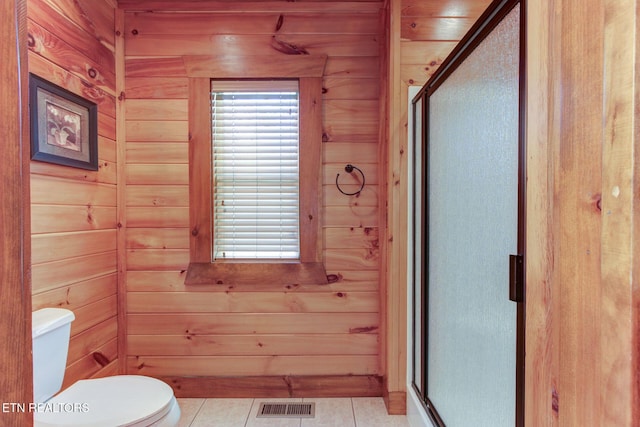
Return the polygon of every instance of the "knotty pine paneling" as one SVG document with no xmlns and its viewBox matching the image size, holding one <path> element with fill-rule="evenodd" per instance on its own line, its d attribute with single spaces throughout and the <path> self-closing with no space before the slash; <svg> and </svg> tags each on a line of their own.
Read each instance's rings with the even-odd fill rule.
<svg viewBox="0 0 640 427">
<path fill-rule="evenodd" d="M 330 163 L 334 163 L 338 165 L 342 165 L 342 167 L 332 171 L 331 176 L 335 178 L 335 174 L 340 173 L 344 171 L 344 165 L 350 161 L 348 160 L 357 156 L 359 160 L 358 165 L 364 163 L 374 164 L 377 163 L 378 156 L 377 151 L 380 146 L 376 143 L 359 143 L 357 144 L 324 144 L 322 153 L 323 157 L 323 165 Z M 323 179 L 328 179 L 324 174 L 328 175 L 328 171 L 323 174 Z M 369 178 L 376 179 L 373 176 Z"/>
<path fill-rule="evenodd" d="M 116 232 L 113 228 L 104 230 L 88 231 L 80 231 L 60 233 L 48 233 L 32 235 L 32 246 L 37 256 L 32 258 L 33 265 L 54 261 L 63 261 L 70 258 L 102 253 L 106 251 L 116 250 Z"/>
<path fill-rule="evenodd" d="M 58 288 L 67 285 L 97 277 L 109 275 L 116 271 L 116 263 L 114 259 L 115 251 L 109 251 L 90 255 L 39 264 L 34 264 L 32 268 L 33 282 L 33 292 L 35 293 Z"/>
<path fill-rule="evenodd" d="M 33 310 L 48 307 L 64 307 L 74 311 L 79 308 L 106 298 L 116 294 L 117 288 L 117 279 L 115 273 L 104 275 L 86 280 L 63 286 L 47 291 L 41 291 L 33 295 Z"/>
<path fill-rule="evenodd" d="M 117 359 L 117 339 L 115 338 L 94 349 L 92 353 L 87 354 L 80 359 L 68 365 L 62 387 L 65 388 L 73 384 L 73 378 L 90 378 L 95 376 L 99 376 L 102 370 L 105 366 L 98 362 L 93 353 L 97 353 L 103 356 L 111 363 Z"/>
<path fill-rule="evenodd" d="M 96 206 L 88 205 L 32 205 L 32 234 L 64 232 L 96 230 L 109 229 L 114 229 L 116 225 L 115 207 Z M 48 250 L 55 250 L 55 248 L 48 248 Z"/>
<path fill-rule="evenodd" d="M 239 35 L 262 34 L 272 35 L 276 32 L 282 36 L 306 34 L 375 35 L 379 34 L 379 19 L 377 13 L 339 14 L 324 13 L 320 14 L 296 13 L 280 14 L 274 6 L 274 11 L 269 13 L 239 13 L 235 12 L 223 13 L 191 13 L 187 14 L 173 13 L 128 13 L 125 28 L 125 37 L 141 37 L 154 34 L 197 35 L 205 36 L 214 34 L 229 35 Z"/>
<path fill-rule="evenodd" d="M 135 228 L 189 228 L 189 207 L 131 207 L 126 210 L 128 228 Z"/>
<path fill-rule="evenodd" d="M 259 0 L 255 1 L 243 1 L 245 8 L 255 12 L 272 12 L 277 9 L 281 12 L 314 13 L 322 13 L 326 12 L 337 13 L 376 13 L 382 6 L 382 1 L 358 0 L 346 2 L 331 0 L 302 0 L 294 2 L 278 2 Z M 129 11 L 192 11 L 221 12 L 238 12 L 238 7 L 235 2 L 212 0 L 185 0 L 178 2 L 167 0 L 119 0 L 119 6 L 123 9 Z"/>
<path fill-rule="evenodd" d="M 321 355 L 377 355 L 378 340 L 376 334 L 331 334 L 325 333 L 307 334 L 303 333 L 291 334 L 268 334 L 234 335 L 230 334 L 222 335 L 203 335 L 192 333 L 177 335 L 129 335 L 128 344 L 131 353 L 152 356 L 156 355 L 179 356 L 197 356 L 214 354 L 218 356 L 252 356 Z"/>
<path fill-rule="evenodd" d="M 379 281 L 380 258 L 378 253 L 380 114 L 380 2 L 266 2 L 189 2 L 197 13 L 181 13 L 176 3 L 147 2 L 149 7 L 127 10 L 132 4 L 119 2 L 125 10 L 126 166 L 128 354 L 128 372 L 161 376 L 180 375 L 332 375 L 381 373 L 379 331 L 380 286 Z M 184 274 L 189 262 L 188 80 L 182 55 L 262 55 L 277 61 L 285 55 L 278 50 L 284 42 L 314 55 L 328 55 L 323 77 L 323 134 L 321 191 L 324 201 L 323 259 L 332 283 L 322 286 L 285 286 L 276 282 L 253 286 L 213 285 L 184 286 Z M 366 187 L 359 196 L 344 196 L 334 187 L 337 172 L 346 190 L 357 191 L 362 178 L 343 172 L 347 162 L 362 168 L 366 175 Z"/>
<path fill-rule="evenodd" d="M 379 357 L 375 355 L 338 355 L 288 356 L 270 355 L 268 356 L 131 356 L 127 360 L 128 371 L 135 374 L 155 376 L 169 375 L 176 376 L 217 376 L 226 377 L 235 376 L 239 377 L 250 376 L 279 376 L 296 375 L 300 376 L 319 375 L 325 376 L 332 375 L 371 375 L 379 372 Z"/>
<path fill-rule="evenodd" d="M 131 335 L 153 335 L 159 328 L 167 335 L 191 334 L 206 335 L 215 335 L 234 334 L 238 335 L 259 334 L 280 334 L 285 335 L 309 333 L 317 324 L 322 324 L 322 333 L 331 334 L 360 334 L 377 333 L 379 329 L 379 317 L 377 313 L 230 313 L 186 313 L 174 314 L 128 314 L 129 331 Z"/>
<path fill-rule="evenodd" d="M 207 313 L 211 312 L 226 313 L 312 313 L 316 312 L 329 313 L 349 313 L 353 312 L 366 313 L 377 312 L 379 303 L 377 292 L 317 292 L 313 293 L 305 292 L 267 292 L 263 291 L 249 292 L 232 292 L 216 293 L 190 290 L 186 292 L 134 292 L 129 294 L 128 303 L 129 313 Z"/>
<path fill-rule="evenodd" d="M 159 230 L 156 228 L 132 228 L 127 234 L 127 247 L 133 249 L 189 249 L 189 243 L 188 230 L 184 228 L 164 228 Z"/>
<path fill-rule="evenodd" d="M 75 50 L 61 39 L 30 20 L 28 23 L 28 29 L 30 38 L 33 42 L 30 46 L 31 51 L 62 68 L 66 71 L 80 78 L 89 80 L 94 85 L 100 89 L 112 95 L 115 93 L 115 71 L 101 65 L 86 57 L 86 55 Z"/>
<path fill-rule="evenodd" d="M 161 164 L 158 161 L 158 164 L 128 164 L 126 176 L 127 184 L 131 184 L 138 185 L 142 184 L 157 185 L 189 185 L 188 164 Z M 160 156 L 162 152 L 160 151 L 153 154 L 153 156 Z"/>
<path fill-rule="evenodd" d="M 127 144 L 126 153 L 128 161 L 132 163 L 142 164 L 146 163 L 155 164 L 162 164 L 166 163 L 183 164 L 188 161 L 188 142 L 169 143 L 144 142 L 136 143 L 132 142 Z"/>
<path fill-rule="evenodd" d="M 152 271 L 137 271 L 129 270 L 127 276 L 128 290 L 134 292 L 188 292 L 192 291 L 203 292 L 314 292 L 332 292 L 330 293 L 349 291 L 378 291 L 378 275 L 376 270 L 347 270 L 336 273 L 332 279 L 331 283 L 320 286 L 314 285 L 284 285 L 280 283 L 272 283 L 268 281 L 257 285 L 235 285 L 193 286 L 184 285 L 184 276 L 187 271 L 164 271 L 160 270 Z"/>
<path fill-rule="evenodd" d="M 338 56 L 376 56 L 379 48 L 379 42 L 375 33 L 366 38 L 360 35 L 326 34 L 299 34 L 280 36 L 275 40 L 271 34 L 242 34 L 232 37 L 224 35 L 209 35 L 205 37 L 201 34 L 183 34 L 177 35 L 162 33 L 158 34 L 148 34 L 144 37 L 128 37 L 127 42 L 128 50 L 132 56 L 192 55 L 211 55 L 220 52 L 248 51 L 253 52 L 269 52 L 281 42 L 297 46 L 304 46 L 305 51 L 312 55 L 321 54 L 328 54 Z"/>
<path fill-rule="evenodd" d="M 401 0 L 401 8 L 400 29 L 401 33 L 400 46 L 400 73 L 402 81 L 407 85 L 423 85 L 433 74 L 459 41 L 490 4 L 491 0 L 475 0 L 448 2 L 443 1 L 431 2 L 426 2 L 414 0 Z"/>
<path fill-rule="evenodd" d="M 129 185 L 127 188 L 126 199 L 128 205 L 142 207 L 158 206 L 175 207 L 187 207 L 189 202 L 188 197 L 183 194 L 188 191 L 188 187 L 183 185 Z"/>
<path fill-rule="evenodd" d="M 64 307 L 72 310 L 77 318 L 73 323 L 70 355 L 64 383 L 65 387 L 78 380 L 99 374 L 104 368 L 94 359 L 93 352 L 101 352 L 117 366 L 117 320 L 116 238 L 117 228 L 116 207 L 116 167 L 115 98 L 114 3 L 107 0 L 80 2 L 69 0 L 27 0 L 28 70 L 95 103 L 98 107 L 98 145 L 99 171 L 89 171 L 40 162 L 31 161 L 32 297 L 33 310 L 48 307 Z"/>
</svg>

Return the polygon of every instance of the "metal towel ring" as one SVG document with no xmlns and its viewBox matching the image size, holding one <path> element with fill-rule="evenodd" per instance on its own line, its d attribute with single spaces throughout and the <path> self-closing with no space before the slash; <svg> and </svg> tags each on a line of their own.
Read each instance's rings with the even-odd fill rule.
<svg viewBox="0 0 640 427">
<path fill-rule="evenodd" d="M 362 183 L 360 189 L 357 191 L 352 193 L 348 193 L 342 190 L 339 185 L 338 180 L 340 174 L 338 173 L 336 177 L 336 185 L 339 191 L 343 194 L 349 196 L 358 195 L 363 189 L 365 185 L 365 176 L 363 172 L 358 168 L 357 167 L 350 164 L 345 165 L 345 171 L 348 173 L 352 173 L 354 169 L 358 171 L 359 171 L 362 176 Z"/>
</svg>

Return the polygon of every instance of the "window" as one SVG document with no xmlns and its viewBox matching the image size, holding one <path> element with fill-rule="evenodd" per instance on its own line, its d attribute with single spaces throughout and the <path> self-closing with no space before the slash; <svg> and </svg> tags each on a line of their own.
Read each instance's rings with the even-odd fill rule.
<svg viewBox="0 0 640 427">
<path fill-rule="evenodd" d="M 211 89 L 213 222 L 213 259 L 299 259 L 300 253 L 299 220 L 299 171 L 298 81 L 225 81 L 213 80 Z"/>
<path fill-rule="evenodd" d="M 184 56 L 183 60 L 189 80 L 189 176 L 190 262 L 185 281 L 186 285 L 209 285 L 213 284 L 236 285 L 302 285 L 327 284 L 327 279 L 322 260 L 322 176 L 321 166 L 322 144 L 322 76 L 327 57 L 323 55 L 285 55 L 274 62 L 273 57 L 250 56 L 228 57 L 200 56 Z M 281 251 L 287 244 L 279 243 L 280 259 L 268 251 L 266 255 L 248 259 L 243 250 L 219 248 L 232 247 L 216 240 L 225 238 L 224 232 L 214 230 L 221 222 L 222 214 L 215 205 L 216 192 L 223 196 L 222 190 L 216 190 L 215 185 L 219 178 L 214 177 L 212 111 L 211 98 L 213 81 L 217 86 L 223 81 L 249 81 L 263 81 L 262 91 L 267 82 L 298 81 L 298 161 L 296 166 L 298 178 L 298 225 L 297 229 L 298 249 Z M 245 92 L 247 88 L 217 87 L 216 92 Z M 237 233 L 230 241 L 236 246 L 240 240 Z M 290 237 L 287 232 L 281 230 L 273 235 Z M 272 92 L 288 92 L 292 90 L 278 87 Z M 218 201 L 226 207 L 229 199 L 224 197 Z M 267 212 L 265 207 L 258 207 L 259 213 Z M 288 204 L 278 201 L 281 210 Z M 235 195 L 239 194 L 240 190 L 232 190 Z M 260 244 L 269 239 L 260 238 Z M 256 158 L 265 156 L 254 154 Z"/>
</svg>

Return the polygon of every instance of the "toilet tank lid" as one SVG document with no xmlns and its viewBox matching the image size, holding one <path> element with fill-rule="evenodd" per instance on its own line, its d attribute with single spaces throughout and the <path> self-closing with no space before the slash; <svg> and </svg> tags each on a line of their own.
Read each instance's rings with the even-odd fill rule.
<svg viewBox="0 0 640 427">
<path fill-rule="evenodd" d="M 59 308 L 43 308 L 32 313 L 32 337 L 34 338 L 60 327 L 70 323 L 75 319 L 73 312 L 67 309 Z"/>
</svg>

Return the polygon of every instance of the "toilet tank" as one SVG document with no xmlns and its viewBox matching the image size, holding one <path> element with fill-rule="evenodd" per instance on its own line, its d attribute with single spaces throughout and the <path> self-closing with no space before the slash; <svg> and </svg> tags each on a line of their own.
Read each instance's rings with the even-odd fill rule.
<svg viewBox="0 0 640 427">
<path fill-rule="evenodd" d="M 59 308 L 43 308 L 32 313 L 33 366 L 34 402 L 39 403 L 45 402 L 61 389 L 65 371 L 69 343 L 71 322 L 76 318 L 70 310 Z"/>
</svg>

